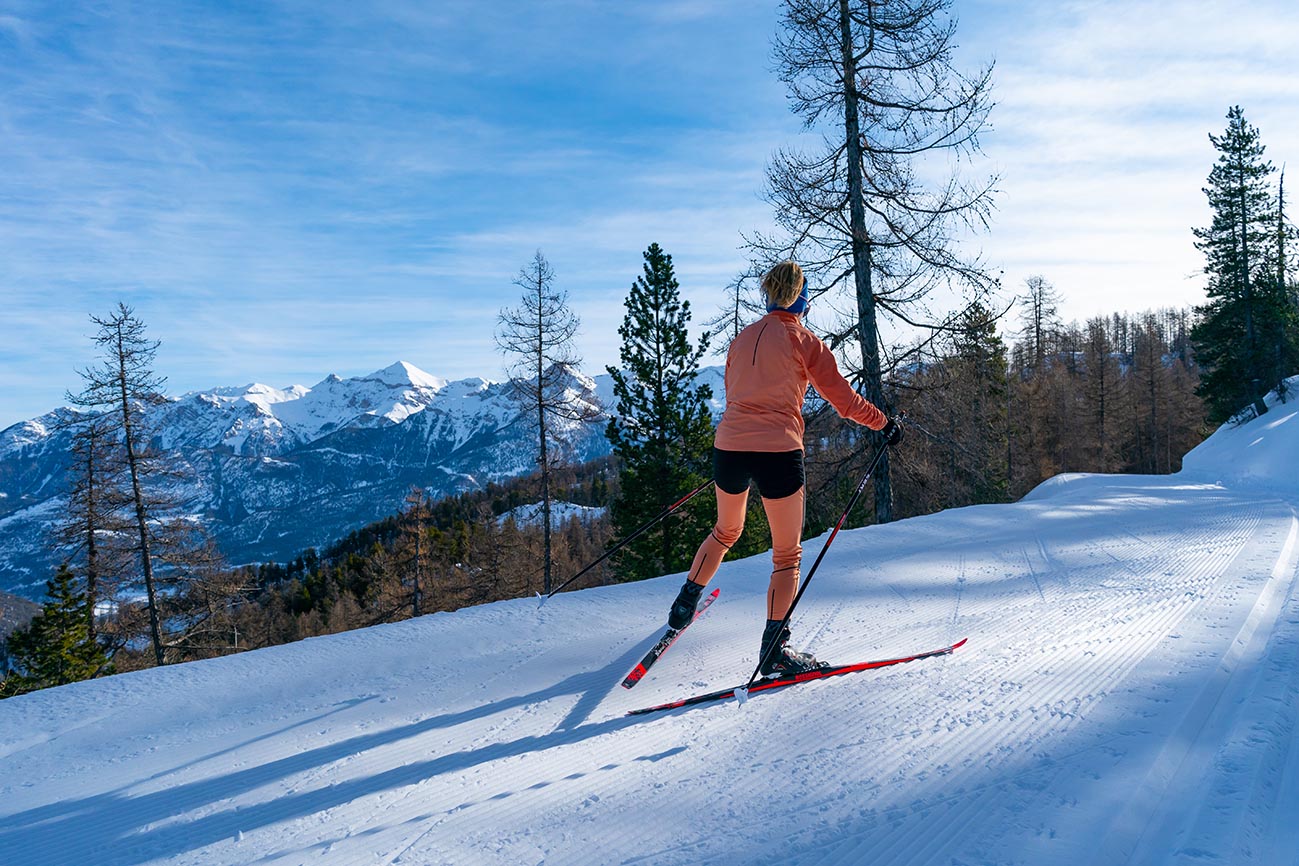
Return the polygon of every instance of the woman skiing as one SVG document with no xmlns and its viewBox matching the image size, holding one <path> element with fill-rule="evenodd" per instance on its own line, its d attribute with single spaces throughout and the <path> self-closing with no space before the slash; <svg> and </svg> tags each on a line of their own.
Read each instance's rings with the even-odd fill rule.
<svg viewBox="0 0 1299 866">
<path fill-rule="evenodd" d="M 788 260 L 773 267 L 762 280 L 769 314 L 740 332 L 729 348 L 725 370 L 726 410 L 715 432 L 714 475 L 718 514 L 717 523 L 697 551 L 686 581 L 670 609 L 668 626 L 678 630 L 690 622 L 702 592 L 743 530 L 750 480 L 757 484 L 771 529 L 773 570 L 767 595 L 767 620 L 760 651 L 762 676 L 803 672 L 821 666 L 812 655 L 788 647 L 789 629 L 781 627 L 798 589 L 805 493 L 802 407 L 808 382 L 845 418 L 884 433 L 889 445 L 897 444 L 903 434 L 900 425 L 854 391 L 840 373 L 831 350 L 801 322 L 809 304 L 806 282 L 799 264 Z"/>
</svg>

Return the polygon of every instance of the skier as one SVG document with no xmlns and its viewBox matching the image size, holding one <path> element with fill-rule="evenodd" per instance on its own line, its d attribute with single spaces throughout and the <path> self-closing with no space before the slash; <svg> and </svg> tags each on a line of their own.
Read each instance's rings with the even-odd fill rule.
<svg viewBox="0 0 1299 866">
<path fill-rule="evenodd" d="M 775 265 L 763 278 L 768 314 L 739 333 L 729 348 L 725 370 L 726 410 L 716 430 L 713 457 L 718 516 L 715 526 L 697 551 L 686 581 L 670 608 L 668 625 L 679 630 L 691 621 L 702 592 L 743 530 L 750 480 L 756 481 L 771 529 L 773 570 L 767 595 L 767 620 L 761 643 L 762 676 L 798 673 L 822 666 L 811 654 L 788 647 L 789 629 L 781 627 L 798 589 L 805 496 L 802 405 L 809 381 L 842 417 L 883 433 L 889 445 L 897 444 L 903 434 L 900 424 L 855 392 L 840 373 L 832 351 L 801 322 L 809 307 L 808 289 L 800 265 L 790 260 Z"/>
</svg>

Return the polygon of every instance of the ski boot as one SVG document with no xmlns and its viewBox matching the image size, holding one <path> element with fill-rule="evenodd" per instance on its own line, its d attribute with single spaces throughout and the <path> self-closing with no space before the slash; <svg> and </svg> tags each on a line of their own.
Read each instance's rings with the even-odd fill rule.
<svg viewBox="0 0 1299 866">
<path fill-rule="evenodd" d="M 762 677 L 794 675 L 827 666 L 808 653 L 798 651 L 786 645 L 791 635 L 788 627 L 781 629 L 781 620 L 768 620 L 763 634 L 760 657 L 766 659 L 759 670 Z"/>
<path fill-rule="evenodd" d="M 675 630 L 680 630 L 690 623 L 694 616 L 698 602 L 704 586 L 687 580 L 679 592 L 670 609 L 668 620 L 669 627 Z"/>
</svg>

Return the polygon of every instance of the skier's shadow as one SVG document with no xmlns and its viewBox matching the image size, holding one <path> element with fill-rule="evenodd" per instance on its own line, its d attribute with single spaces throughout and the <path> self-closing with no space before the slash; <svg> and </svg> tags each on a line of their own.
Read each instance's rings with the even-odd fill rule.
<svg viewBox="0 0 1299 866">
<path fill-rule="evenodd" d="M 662 635 L 661 626 L 601 670 L 573 677 L 565 682 L 572 682 L 579 697 L 577 702 L 564 719 L 557 724 L 555 730 L 568 731 L 585 724 L 592 714 L 609 695 L 621 688 L 622 677 L 636 664 L 640 662 Z"/>
<path fill-rule="evenodd" d="M 35 852 L 55 858 L 48 862 L 76 866 L 91 862 L 132 864 L 191 851 L 236 833 L 320 812 L 352 800 L 496 760 L 571 744 L 617 731 L 636 723 L 636 718 L 618 717 L 589 724 L 591 715 L 618 684 L 623 673 L 642 657 L 657 638 L 656 632 L 599 669 L 577 673 L 538 691 L 319 746 L 265 763 L 177 785 L 167 785 L 162 779 L 193 767 L 194 761 L 110 791 L 15 812 L 0 820 L 0 851 Z M 575 694 L 579 700 L 560 723 L 548 732 L 401 765 L 380 773 L 231 810 L 218 808 L 223 801 L 243 798 L 262 788 L 390 744 L 486 718 L 515 708 Z M 215 806 L 218 810 L 192 821 L 172 822 L 179 815 L 210 812 Z M 277 734 L 259 736 L 256 741 L 265 742 L 292 730 L 295 723 Z M 134 793 L 147 780 L 155 791 Z"/>
</svg>

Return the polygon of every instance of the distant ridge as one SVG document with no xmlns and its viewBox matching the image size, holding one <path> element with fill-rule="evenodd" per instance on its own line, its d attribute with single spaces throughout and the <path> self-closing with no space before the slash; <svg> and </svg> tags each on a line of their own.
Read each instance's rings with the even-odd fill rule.
<svg viewBox="0 0 1299 866">
<path fill-rule="evenodd" d="M 331 373 L 313 386 L 276 387 L 258 382 L 186 393 L 148 411 L 157 446 L 178 455 L 185 476 L 176 491 L 210 529 L 224 553 L 234 563 L 287 560 L 309 547 L 322 548 L 361 526 L 396 512 L 413 485 L 436 497 L 479 488 L 486 483 L 526 475 L 535 469 L 536 443 L 529 416 L 521 418 L 507 383 L 476 377 L 452 380 L 433 375 L 404 360 L 369 374 L 345 379 Z M 0 431 L 0 588 L 36 599 L 59 558 L 48 550 L 48 526 L 62 511 L 69 433 L 58 429 L 75 411 L 64 407 Z M 613 402 L 610 376 L 591 377 L 571 367 L 565 370 L 573 397 L 603 412 Z M 572 459 L 582 462 L 609 454 L 603 420 L 571 429 Z M 702 379 L 713 386 L 715 411 L 721 412 L 722 368 L 702 370 Z"/>
</svg>

